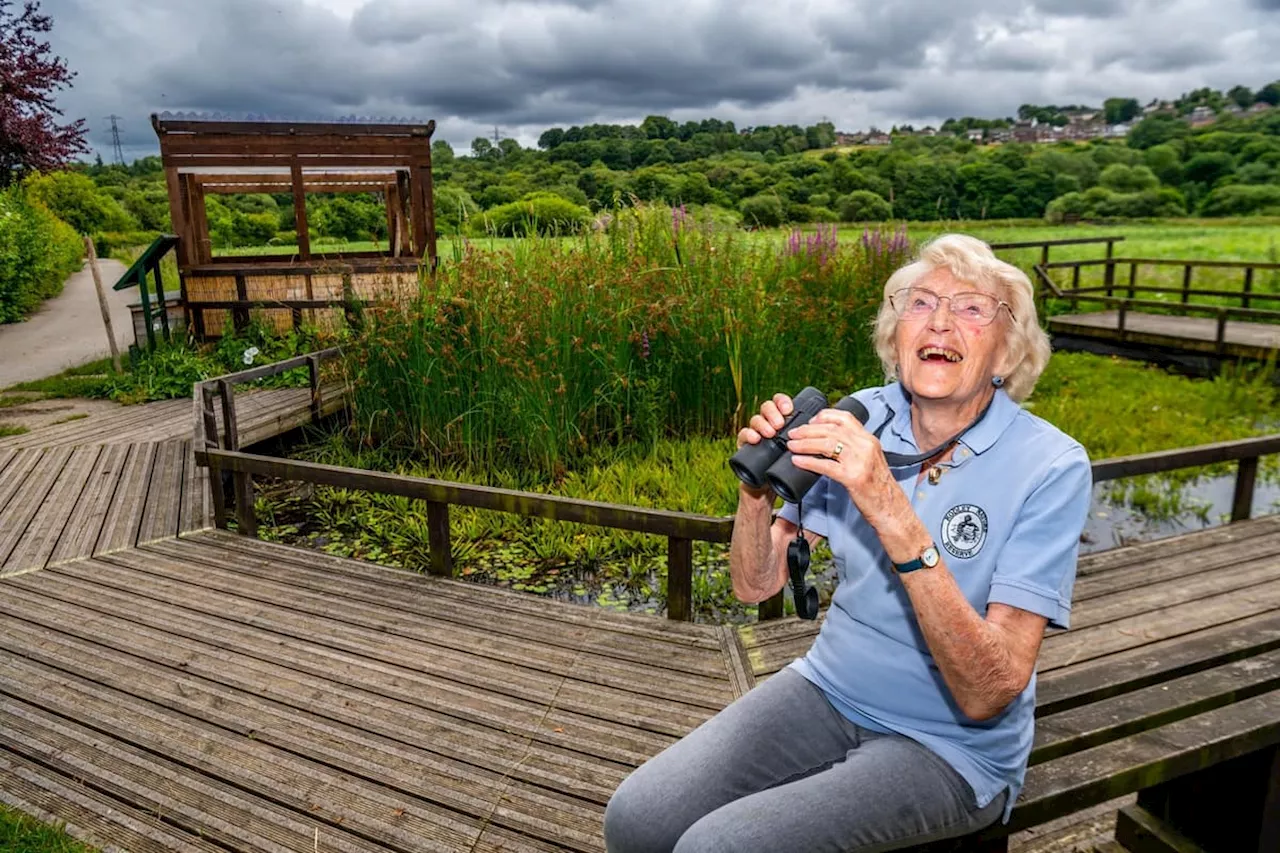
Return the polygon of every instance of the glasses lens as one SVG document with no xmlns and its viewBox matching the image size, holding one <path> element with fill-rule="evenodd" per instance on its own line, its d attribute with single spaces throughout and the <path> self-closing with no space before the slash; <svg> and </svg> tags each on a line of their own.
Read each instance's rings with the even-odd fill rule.
<svg viewBox="0 0 1280 853">
<path fill-rule="evenodd" d="M 970 292 L 955 295 L 951 300 L 951 308 L 953 313 L 960 318 L 975 322 L 988 322 L 993 319 L 999 307 L 999 302 L 992 296 L 980 293 Z"/>
<path fill-rule="evenodd" d="M 931 314 L 936 308 L 939 300 L 937 294 L 923 288 L 913 287 L 901 290 L 895 296 L 895 306 L 900 313 L 910 315 Z"/>
</svg>

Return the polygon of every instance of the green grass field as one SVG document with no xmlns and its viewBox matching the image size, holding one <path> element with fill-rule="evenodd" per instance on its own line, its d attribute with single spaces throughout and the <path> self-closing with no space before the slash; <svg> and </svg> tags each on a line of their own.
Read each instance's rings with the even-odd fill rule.
<svg viewBox="0 0 1280 853">
<path fill-rule="evenodd" d="M 18 811 L 0 804 L 0 851 L 7 853 L 94 853 L 94 849 L 79 843 L 68 836 L 61 828 L 46 825 Z"/>
</svg>

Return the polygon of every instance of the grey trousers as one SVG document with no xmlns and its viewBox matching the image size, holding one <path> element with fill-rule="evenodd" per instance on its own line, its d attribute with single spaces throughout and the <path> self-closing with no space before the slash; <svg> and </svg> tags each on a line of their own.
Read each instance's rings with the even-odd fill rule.
<svg viewBox="0 0 1280 853">
<path fill-rule="evenodd" d="M 970 785 L 942 759 L 912 739 L 868 731 L 845 719 L 815 686 L 790 669 L 781 671 L 636 770 L 618 788 L 607 806 L 603 830 L 608 853 L 844 853 L 896 850 L 929 841 L 963 835 L 989 825 L 1002 815 L 1007 793 L 980 810 Z"/>
</svg>

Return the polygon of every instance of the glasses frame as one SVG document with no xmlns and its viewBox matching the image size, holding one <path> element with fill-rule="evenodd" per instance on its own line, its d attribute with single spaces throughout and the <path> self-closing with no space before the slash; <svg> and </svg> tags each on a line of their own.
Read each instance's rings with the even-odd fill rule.
<svg viewBox="0 0 1280 853">
<path fill-rule="evenodd" d="M 890 297 L 890 304 L 899 318 L 907 316 L 903 310 L 897 307 L 897 298 L 902 295 L 914 290 L 930 294 L 936 298 L 940 304 L 943 299 L 948 301 L 948 313 L 962 322 L 976 326 L 987 326 L 992 324 L 999 313 L 1000 308 L 1004 307 L 1008 312 L 1011 319 L 1016 322 L 1016 318 L 1009 303 L 981 291 L 966 291 L 950 295 L 939 294 L 929 288 L 917 285 L 912 285 L 898 289 Z M 997 300 L 997 307 L 989 320 L 978 322 L 954 313 L 951 307 L 951 300 L 959 297 L 975 295 Z"/>
</svg>

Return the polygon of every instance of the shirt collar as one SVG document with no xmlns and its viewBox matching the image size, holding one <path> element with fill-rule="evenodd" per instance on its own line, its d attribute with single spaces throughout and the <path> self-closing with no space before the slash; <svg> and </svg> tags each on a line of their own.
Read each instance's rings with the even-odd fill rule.
<svg viewBox="0 0 1280 853">
<path fill-rule="evenodd" d="M 1003 389 L 998 387 L 985 417 L 962 437 L 959 443 L 967 447 L 976 455 L 988 450 L 1010 425 L 1021 410 L 1020 406 L 1011 399 Z M 919 452 L 910 423 L 910 403 L 905 390 L 898 381 L 883 387 L 883 399 L 892 416 L 887 429 L 901 441 Z"/>
</svg>

